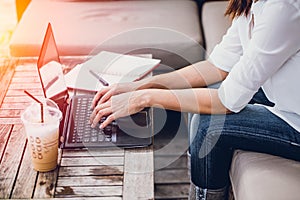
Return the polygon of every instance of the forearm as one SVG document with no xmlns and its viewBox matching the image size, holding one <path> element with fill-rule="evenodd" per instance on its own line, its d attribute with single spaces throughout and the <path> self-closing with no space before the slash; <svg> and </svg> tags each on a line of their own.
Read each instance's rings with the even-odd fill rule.
<svg viewBox="0 0 300 200">
<path fill-rule="evenodd" d="M 231 112 L 225 108 L 218 97 L 218 93 L 216 89 L 204 88 L 197 88 L 195 89 L 168 90 L 155 89 L 141 90 L 141 95 L 144 99 L 145 107 L 162 107 L 166 109 L 178 111 L 183 112 L 200 113 L 205 114 L 222 114 Z"/>
<path fill-rule="evenodd" d="M 93 112 L 92 112 L 90 121 L 93 127 L 95 127 L 103 116 L 107 116 L 106 120 L 102 123 L 100 128 L 104 128 L 106 126 L 114 120 L 118 118 L 130 115 L 136 113 L 140 111 L 146 107 L 155 107 L 167 109 L 176 111 L 209 114 L 224 114 L 229 112 L 222 104 L 218 96 L 218 92 L 216 89 L 204 88 L 192 88 L 188 89 L 171 90 L 163 89 L 149 89 L 137 90 L 116 95 L 112 96 L 109 100 L 97 105 Z"/>
<path fill-rule="evenodd" d="M 207 61 L 202 61 L 197 63 L 169 73 L 159 75 L 143 80 L 139 81 L 139 89 L 157 88 L 162 89 L 182 89 L 186 88 L 205 87 L 211 84 L 224 80 L 227 75 L 227 73 L 215 67 L 214 65 Z"/>
</svg>

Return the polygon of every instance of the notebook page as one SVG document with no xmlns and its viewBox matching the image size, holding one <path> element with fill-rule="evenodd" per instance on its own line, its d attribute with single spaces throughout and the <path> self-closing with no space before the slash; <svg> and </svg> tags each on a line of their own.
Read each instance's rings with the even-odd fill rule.
<svg viewBox="0 0 300 200">
<path fill-rule="evenodd" d="M 160 63 L 160 60 L 156 59 L 151 59 L 128 55 L 124 55 L 110 52 L 102 51 L 91 59 L 84 63 L 83 62 L 84 67 L 89 69 L 92 70 L 97 73 L 114 75 L 123 76 L 130 76 L 134 77 L 134 80 L 138 79 L 150 71 Z"/>
<path fill-rule="evenodd" d="M 92 69 L 93 73 L 102 78 L 111 85 L 115 83 L 128 82 L 134 81 L 142 78 L 154 69 L 160 62 L 160 60 L 154 59 L 144 58 L 140 58 L 136 56 L 123 56 L 119 54 L 108 52 L 102 52 L 89 60 L 83 63 L 76 66 L 69 72 L 65 76 L 66 84 L 68 88 L 85 90 L 92 91 L 100 90 L 103 86 L 95 76 L 90 73 Z M 145 60 L 147 61 L 145 65 Z M 142 60 L 144 62 L 141 64 Z"/>
</svg>

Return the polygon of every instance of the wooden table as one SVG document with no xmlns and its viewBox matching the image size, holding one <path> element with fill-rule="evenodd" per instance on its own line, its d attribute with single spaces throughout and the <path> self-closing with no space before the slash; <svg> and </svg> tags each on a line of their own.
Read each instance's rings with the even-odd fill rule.
<svg viewBox="0 0 300 200">
<path fill-rule="evenodd" d="M 116 149 L 74 150 L 61 150 L 59 161 L 59 165 L 56 170 L 45 173 L 37 172 L 32 168 L 25 132 L 20 120 L 20 115 L 24 109 L 31 103 L 31 99 L 26 96 L 23 91 L 25 89 L 34 95 L 42 97 L 42 91 L 36 68 L 36 59 L 11 59 L 0 62 L 2 72 L 5 71 L 5 76 L 2 77 L 0 87 L 0 193 L 0 199 L 13 198 L 11 199 L 30 198 L 52 198 L 85 199 L 104 199 L 111 200 L 128 199 L 132 200 L 137 199 L 154 199 L 153 154 L 152 146 L 146 148 L 126 149 Z"/>
</svg>

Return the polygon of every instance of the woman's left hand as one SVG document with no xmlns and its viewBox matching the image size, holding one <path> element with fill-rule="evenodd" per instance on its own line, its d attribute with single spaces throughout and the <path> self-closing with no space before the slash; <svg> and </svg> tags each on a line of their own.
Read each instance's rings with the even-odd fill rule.
<svg viewBox="0 0 300 200">
<path fill-rule="evenodd" d="M 102 117 L 106 117 L 106 119 L 100 126 L 101 129 L 104 128 L 113 121 L 121 117 L 123 117 L 134 114 L 142 110 L 146 107 L 149 107 L 149 99 L 143 90 L 139 90 L 137 91 L 129 92 L 120 94 L 113 96 L 107 101 L 101 104 L 96 105 L 96 106 L 93 111 L 90 118 L 90 122 L 92 127 L 95 128 L 101 119 Z"/>
</svg>

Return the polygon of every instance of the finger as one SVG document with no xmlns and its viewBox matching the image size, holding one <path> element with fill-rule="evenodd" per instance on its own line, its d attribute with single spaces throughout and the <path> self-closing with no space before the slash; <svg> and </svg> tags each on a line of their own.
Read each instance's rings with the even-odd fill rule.
<svg viewBox="0 0 300 200">
<path fill-rule="evenodd" d="M 90 123 L 92 124 L 94 120 L 94 119 L 99 111 L 108 107 L 109 107 L 109 104 L 98 104 L 100 105 L 96 106 L 91 114 L 90 119 Z"/>
<path fill-rule="evenodd" d="M 98 91 L 94 97 L 92 101 L 92 103 L 90 108 L 93 109 L 95 108 L 99 100 L 103 95 L 104 94 L 106 93 L 104 92 L 108 90 L 104 89 L 106 90 L 103 89 L 99 91 Z"/>
<path fill-rule="evenodd" d="M 99 110 L 99 107 L 98 106 L 94 108 L 90 116 L 90 123 L 91 125 L 96 115 Z"/>
<path fill-rule="evenodd" d="M 109 99 L 110 99 L 113 93 L 112 90 L 111 90 L 107 92 L 100 98 L 99 103 L 101 104 L 105 102 Z"/>
<path fill-rule="evenodd" d="M 111 110 L 110 108 L 107 108 L 100 110 L 95 117 L 92 122 L 92 123 L 91 127 L 95 128 L 99 122 L 102 118 L 102 117 L 107 116 L 111 114 Z"/>
<path fill-rule="evenodd" d="M 92 101 L 92 103 L 90 107 L 90 109 L 94 109 L 100 98 L 102 94 L 102 91 L 98 91 L 94 97 Z"/>
<path fill-rule="evenodd" d="M 110 114 L 105 120 L 105 121 L 100 124 L 99 128 L 102 129 L 104 128 L 115 120 L 115 118 L 113 114 Z"/>
</svg>

